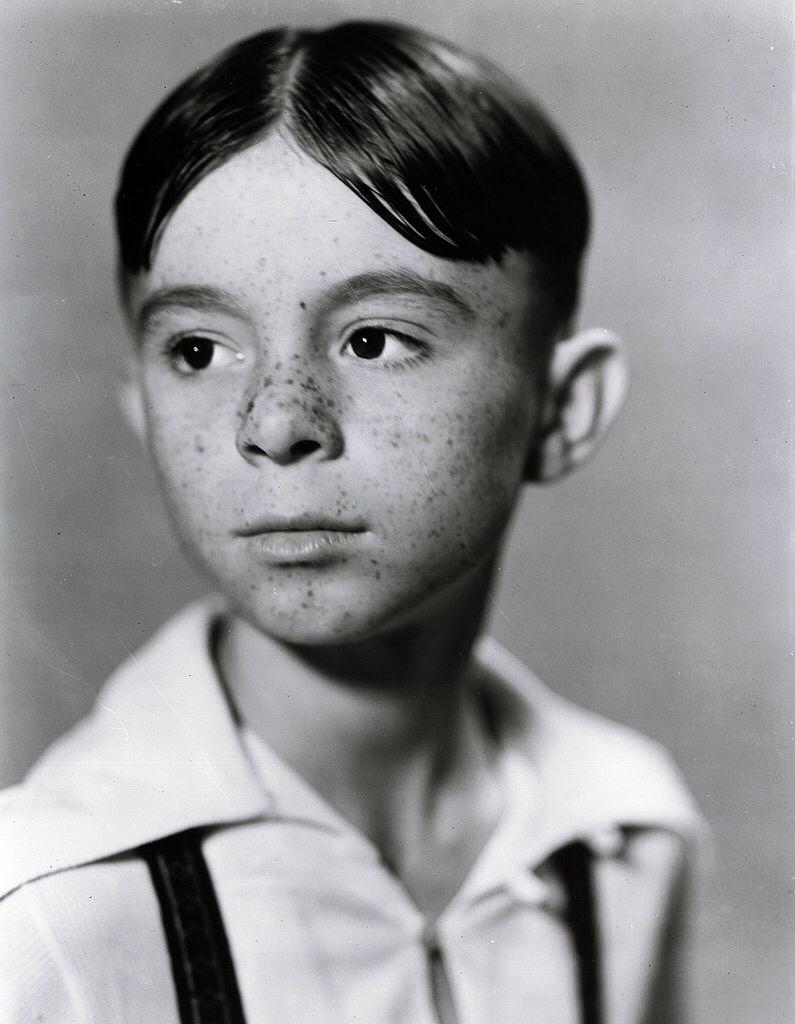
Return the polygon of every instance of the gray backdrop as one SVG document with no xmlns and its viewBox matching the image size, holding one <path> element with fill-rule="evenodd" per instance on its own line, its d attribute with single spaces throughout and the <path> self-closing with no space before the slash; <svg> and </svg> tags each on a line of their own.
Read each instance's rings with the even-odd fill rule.
<svg viewBox="0 0 795 1024">
<path fill-rule="evenodd" d="M 135 129 L 168 87 L 228 41 L 280 20 L 315 24 L 360 14 L 417 22 L 491 56 L 531 86 L 569 136 L 586 167 L 594 195 L 596 227 L 582 321 L 620 329 L 628 342 L 634 378 L 631 396 L 615 434 L 594 463 L 566 485 L 526 492 L 502 563 L 492 622 L 495 634 L 561 692 L 657 737 L 674 751 L 714 829 L 716 863 L 705 882 L 697 953 L 691 965 L 701 1022 L 763 1024 L 788 1020 L 787 835 L 790 700 L 785 591 L 792 576 L 787 554 L 790 338 L 786 265 L 789 56 L 788 6 L 775 0 L 600 0 L 501 0 L 239 3 L 181 0 L 5 2 L 2 15 L 2 214 L 7 242 L 2 291 L 6 458 L 1 783 L 14 782 L 51 739 L 85 712 L 105 674 L 173 610 L 203 589 L 176 551 L 144 459 L 120 420 L 114 393 L 126 346 L 114 295 L 110 203 L 119 159 Z"/>
</svg>

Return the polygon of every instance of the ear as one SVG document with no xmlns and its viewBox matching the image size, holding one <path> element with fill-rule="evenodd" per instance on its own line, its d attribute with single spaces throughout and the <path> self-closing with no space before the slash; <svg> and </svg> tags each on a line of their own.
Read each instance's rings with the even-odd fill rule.
<svg viewBox="0 0 795 1024">
<path fill-rule="evenodd" d="M 117 400 L 127 425 L 143 443 L 146 438 L 146 420 L 143 393 L 141 388 L 139 367 L 134 359 L 130 357 L 128 361 L 125 375 L 118 388 L 117 395 Z"/>
<path fill-rule="evenodd" d="M 528 465 L 526 479 L 546 482 L 559 479 L 587 461 L 603 439 L 622 406 L 627 389 L 628 373 L 620 338 L 606 329 L 593 328 L 559 341 L 554 347 L 549 368 L 539 432 Z"/>
</svg>

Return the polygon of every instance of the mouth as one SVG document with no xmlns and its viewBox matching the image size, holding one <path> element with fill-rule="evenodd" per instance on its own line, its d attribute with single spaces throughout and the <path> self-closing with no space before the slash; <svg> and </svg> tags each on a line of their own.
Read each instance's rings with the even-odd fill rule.
<svg viewBox="0 0 795 1024">
<path fill-rule="evenodd" d="M 289 519 L 272 518 L 235 531 L 238 536 L 246 540 L 258 555 L 270 563 L 288 565 L 316 563 L 342 558 L 363 543 L 369 531 L 363 523 L 356 521 L 343 522 L 324 517 L 303 516 Z"/>
</svg>

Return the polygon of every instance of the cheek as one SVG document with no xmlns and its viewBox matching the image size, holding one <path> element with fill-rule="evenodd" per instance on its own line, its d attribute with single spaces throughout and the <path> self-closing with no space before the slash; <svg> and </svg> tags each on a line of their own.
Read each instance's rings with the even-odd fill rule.
<svg viewBox="0 0 795 1024">
<path fill-rule="evenodd" d="M 158 403 L 155 396 L 149 407 L 147 425 L 148 446 L 168 507 L 183 533 L 187 527 L 193 532 L 210 531 L 230 499 L 230 481 L 220 475 L 224 462 L 230 459 L 223 449 L 229 446 L 229 410 L 220 409 L 211 402 L 195 402 L 189 395 L 187 401 Z M 202 413 L 202 409 L 214 411 L 211 418 Z"/>
<path fill-rule="evenodd" d="M 534 416 L 531 396 L 526 389 L 506 381 L 494 380 L 488 387 L 464 385 L 433 406 L 431 414 L 420 423 L 416 438 L 418 450 L 424 451 L 426 460 L 451 483 L 465 489 L 476 481 L 503 480 L 512 487 L 518 466 L 523 462 Z"/>
<path fill-rule="evenodd" d="M 462 535 L 491 534 L 504 526 L 522 479 L 534 414 L 533 405 L 523 387 L 493 387 L 487 388 L 461 388 L 454 392 L 448 389 L 444 399 L 425 402 L 406 400 L 399 421 L 383 422 L 375 435 L 388 470 L 381 480 L 403 515 L 457 542 Z"/>
</svg>

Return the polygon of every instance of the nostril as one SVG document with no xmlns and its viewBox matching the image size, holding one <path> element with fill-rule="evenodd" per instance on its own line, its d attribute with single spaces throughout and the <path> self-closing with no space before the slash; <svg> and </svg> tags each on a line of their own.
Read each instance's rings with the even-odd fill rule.
<svg viewBox="0 0 795 1024">
<path fill-rule="evenodd" d="M 292 444 L 290 451 L 294 458 L 299 458 L 303 456 L 308 455 L 322 447 L 319 442 L 311 439 L 304 439 Z"/>
</svg>

